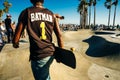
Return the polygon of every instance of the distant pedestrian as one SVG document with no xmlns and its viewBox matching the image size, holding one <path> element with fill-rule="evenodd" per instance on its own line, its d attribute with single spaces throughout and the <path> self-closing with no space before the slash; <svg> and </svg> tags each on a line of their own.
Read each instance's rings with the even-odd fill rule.
<svg viewBox="0 0 120 80">
<path fill-rule="evenodd" d="M 2 32 L 1 28 L 2 26 L 2 22 L 0 22 L 0 46 L 1 46 L 3 42 L 2 39 Z"/>
<path fill-rule="evenodd" d="M 21 38 L 26 38 L 26 30 L 25 28 L 21 35 Z"/>
<path fill-rule="evenodd" d="M 7 42 L 7 36 L 6 32 L 7 34 L 6 28 L 4 24 L 4 21 L 0 22 L 0 34 L 1 36 L 2 44 Z"/>
<path fill-rule="evenodd" d="M 5 24 L 7 32 L 8 43 L 10 43 L 12 41 L 13 35 L 12 23 L 11 16 L 12 15 L 8 14 L 6 15 Z"/>
<path fill-rule="evenodd" d="M 63 48 L 63 43 L 61 35 L 61 33 L 58 22 L 57 23 L 56 16 L 55 17 L 54 13 L 46 8 L 43 7 L 44 0 L 30 0 L 33 5 L 32 7 L 27 8 L 24 10 L 23 11 L 19 17 L 18 23 L 16 27 L 14 39 L 13 37 L 13 46 L 14 48 L 18 48 L 19 46 L 19 40 L 21 35 L 25 28 L 26 27 L 29 38 L 30 46 L 30 54 L 31 66 L 35 80 L 50 80 L 50 76 L 49 71 L 50 66 L 53 61 L 54 57 L 53 55 L 55 50 L 55 47 L 53 43 L 52 42 L 52 34 L 53 30 L 55 32 L 59 47 Z M 57 16 L 58 19 L 60 17 L 58 16 Z"/>
<path fill-rule="evenodd" d="M 13 33 L 14 35 L 16 27 L 15 21 L 12 23 L 12 27 Z"/>
</svg>

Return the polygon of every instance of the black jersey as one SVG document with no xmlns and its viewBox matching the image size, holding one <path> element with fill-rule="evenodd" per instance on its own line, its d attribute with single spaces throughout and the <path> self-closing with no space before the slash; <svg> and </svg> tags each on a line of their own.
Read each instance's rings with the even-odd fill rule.
<svg viewBox="0 0 120 80">
<path fill-rule="evenodd" d="M 25 9 L 21 14 L 19 18 L 20 21 L 19 22 L 21 21 L 25 24 L 23 25 L 27 25 L 27 30 L 29 37 L 30 44 L 30 48 L 31 56 L 30 54 L 31 59 L 40 59 L 54 54 L 52 53 L 55 51 L 54 47 L 52 43 L 52 34 L 54 27 L 54 15 L 50 10 L 43 8 L 45 9 L 41 8 L 43 9 L 35 7 L 31 7 L 26 9 Z"/>
</svg>

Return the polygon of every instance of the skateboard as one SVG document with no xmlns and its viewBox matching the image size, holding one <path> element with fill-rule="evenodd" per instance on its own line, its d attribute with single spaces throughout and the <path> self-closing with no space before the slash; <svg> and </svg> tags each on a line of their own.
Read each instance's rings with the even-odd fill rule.
<svg viewBox="0 0 120 80">
<path fill-rule="evenodd" d="M 69 50 L 60 48 L 61 47 L 55 47 L 55 51 L 54 55 L 56 60 L 58 60 L 62 63 L 74 69 L 76 68 L 76 60 L 75 56 L 73 52 Z"/>
</svg>

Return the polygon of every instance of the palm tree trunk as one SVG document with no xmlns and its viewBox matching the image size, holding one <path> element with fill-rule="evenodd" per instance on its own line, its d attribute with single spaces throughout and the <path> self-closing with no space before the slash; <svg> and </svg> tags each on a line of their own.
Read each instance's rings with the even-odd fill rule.
<svg viewBox="0 0 120 80">
<path fill-rule="evenodd" d="M 81 25 L 81 13 L 80 15 L 80 27 Z"/>
<path fill-rule="evenodd" d="M 83 14 L 81 12 L 80 17 L 80 26 L 82 30 L 83 27 Z"/>
<path fill-rule="evenodd" d="M 113 26 L 114 28 L 115 24 L 116 12 L 117 6 L 115 6 L 114 15 L 113 22 Z"/>
<path fill-rule="evenodd" d="M 91 18 L 91 6 L 89 6 L 89 28 L 90 30 Z"/>
<path fill-rule="evenodd" d="M 83 25 L 83 29 L 85 29 L 86 25 L 86 18 L 85 20 L 86 16 L 87 15 L 83 14 L 84 16 Z"/>
<path fill-rule="evenodd" d="M 110 26 L 110 22 L 111 12 L 111 5 L 112 7 L 111 3 L 112 5 L 112 0 L 110 2 L 109 14 L 108 19 L 108 28 Z"/>
<path fill-rule="evenodd" d="M 96 6 L 94 6 L 94 27 L 96 23 Z"/>
<path fill-rule="evenodd" d="M 84 10 L 83 19 L 83 27 L 85 30 L 86 24 L 86 15 L 85 8 L 85 4 L 84 7 L 83 12 Z"/>
<path fill-rule="evenodd" d="M 108 22 L 108 28 L 110 25 L 110 21 L 111 11 L 111 7 L 109 10 Z"/>
<path fill-rule="evenodd" d="M 80 23 L 82 30 L 84 27 L 84 14 L 81 14 L 80 17 Z"/>
</svg>

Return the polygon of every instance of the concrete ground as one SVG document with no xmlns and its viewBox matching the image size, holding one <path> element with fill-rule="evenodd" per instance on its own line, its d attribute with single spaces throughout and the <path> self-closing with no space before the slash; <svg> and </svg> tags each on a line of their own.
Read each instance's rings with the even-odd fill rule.
<svg viewBox="0 0 120 80">
<path fill-rule="evenodd" d="M 118 53 L 118 55 L 109 56 L 105 57 L 91 57 L 86 55 L 85 53 L 89 46 L 88 44 L 83 42 L 83 40 L 88 38 L 95 34 L 92 31 L 88 30 L 79 30 L 81 31 L 77 31 L 63 32 L 63 34 L 64 44 L 66 49 L 71 49 L 69 48 L 74 47 L 75 49 L 74 53 L 76 58 L 77 63 L 76 64 L 76 69 L 73 69 L 61 63 L 58 63 L 54 60 L 50 68 L 50 70 L 51 80 L 120 80 L 120 60 L 119 62 L 120 57 Z M 20 48 L 16 49 L 15 50 L 12 46 L 12 44 L 6 44 L 3 48 L 0 53 L 0 80 L 34 80 L 30 66 L 29 57 L 29 45 L 27 40 L 25 39 L 21 39 L 20 44 Z M 104 38 L 108 39 L 108 37 L 110 41 L 112 40 L 118 43 L 119 44 L 120 39 L 117 40 L 113 38 L 110 38 L 110 35 L 105 35 L 106 37 Z M 53 41 L 56 45 L 56 40 L 54 35 L 53 34 L 54 41 Z"/>
</svg>

